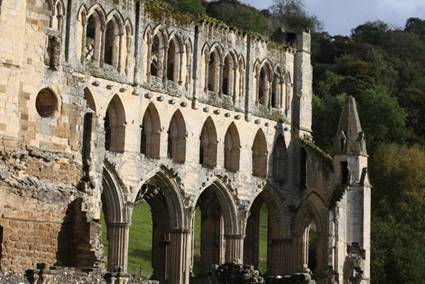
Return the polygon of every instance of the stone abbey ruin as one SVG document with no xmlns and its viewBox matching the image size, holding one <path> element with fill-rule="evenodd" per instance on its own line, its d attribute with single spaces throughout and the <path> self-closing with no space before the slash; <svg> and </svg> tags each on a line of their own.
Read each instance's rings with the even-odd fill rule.
<svg viewBox="0 0 425 284">
<path fill-rule="evenodd" d="M 2 272 L 21 273 L 42 263 L 49 266 L 127 273 L 129 232 L 134 206 L 140 202 L 149 204 L 152 214 L 152 280 L 168 284 L 207 283 L 211 280 L 198 280 L 193 273 L 193 228 L 196 209 L 201 211 L 200 265 L 202 273 L 210 274 L 213 267 L 231 263 L 259 267 L 259 218 L 262 205 L 268 210 L 267 259 L 266 275 L 283 276 L 312 271 L 316 283 L 370 283 L 370 211 L 371 187 L 368 180 L 366 146 L 354 99 L 349 97 L 340 118 L 332 157 L 315 147 L 312 130 L 312 69 L 310 57 L 310 34 L 282 32 L 270 40 L 229 27 L 212 19 L 196 19 L 178 12 L 165 9 L 158 1 L 112 0 L 2 0 L 0 19 L 0 59 L 0 268 Z M 102 212 L 105 217 L 109 244 L 107 254 L 103 252 L 100 223 Z M 317 237 L 314 268 L 309 260 L 309 235 L 312 230 Z"/>
</svg>

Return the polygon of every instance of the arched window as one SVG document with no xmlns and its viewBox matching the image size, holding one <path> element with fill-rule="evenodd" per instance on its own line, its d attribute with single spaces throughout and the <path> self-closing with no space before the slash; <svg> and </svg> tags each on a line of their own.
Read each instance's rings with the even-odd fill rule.
<svg viewBox="0 0 425 284">
<path fill-rule="evenodd" d="M 141 133 L 141 147 L 140 152 L 149 158 L 158 159 L 160 158 L 160 119 L 157 110 L 153 104 L 150 104 L 147 109 L 143 118 Z"/>
<path fill-rule="evenodd" d="M 106 24 L 105 44 L 104 59 L 104 63 L 111 65 L 118 68 L 119 51 L 119 47 L 120 43 L 119 34 L 120 33 L 119 28 L 118 20 L 114 17 Z"/>
<path fill-rule="evenodd" d="M 216 47 L 209 55 L 208 62 L 208 82 L 207 80 L 208 87 L 208 91 L 210 91 L 217 95 L 219 91 L 220 83 L 219 85 L 220 79 L 219 81 L 220 75 L 220 69 L 221 59 L 219 51 L 218 51 Z"/>
<path fill-rule="evenodd" d="M 222 86 L 222 90 L 223 94 L 231 96 L 233 95 L 234 67 L 235 63 L 230 53 L 229 55 L 227 55 L 224 61 L 223 77 Z"/>
<path fill-rule="evenodd" d="M 260 129 L 256 134 L 252 149 L 252 159 L 253 175 L 259 177 L 266 177 L 267 173 L 267 145 L 264 133 Z"/>
<path fill-rule="evenodd" d="M 224 166 L 228 171 L 235 172 L 239 170 L 240 164 L 240 141 L 238 131 L 234 123 L 232 123 L 229 127 L 227 131 L 225 136 L 224 155 Z"/>
<path fill-rule="evenodd" d="M 268 105 L 269 94 L 270 84 L 270 69 L 267 64 L 261 68 L 259 72 L 258 77 L 257 103 L 263 105 Z"/>
<path fill-rule="evenodd" d="M 152 76 L 158 77 L 162 79 L 164 70 L 164 60 L 165 54 L 164 37 L 161 31 L 158 31 L 154 36 L 152 40 L 151 47 L 151 56 L 150 71 Z"/>
<path fill-rule="evenodd" d="M 203 167 L 210 168 L 214 168 L 217 163 L 217 134 L 215 126 L 211 118 L 209 117 L 204 124 L 201 134 L 200 141 L 200 163 Z"/>
<path fill-rule="evenodd" d="M 116 94 L 109 104 L 104 121 L 105 137 L 105 150 L 113 152 L 124 152 L 125 140 L 125 111 L 121 101 L 119 97 Z"/>
<path fill-rule="evenodd" d="M 90 15 L 87 21 L 86 28 L 84 52 L 84 59 L 91 61 L 99 62 L 100 58 L 100 52 L 102 33 L 102 28 L 103 18 L 100 12 L 96 11 L 91 15 Z"/>
<path fill-rule="evenodd" d="M 273 78 L 272 89 L 272 94 L 271 103 L 273 108 L 281 108 L 282 106 L 282 90 L 283 80 L 284 82 L 280 69 L 278 69 L 274 74 Z"/>
<path fill-rule="evenodd" d="M 63 31 L 63 27 L 65 11 L 64 6 L 61 0 L 58 0 L 56 3 L 55 7 L 54 18 L 52 19 L 52 23 L 51 27 L 56 30 L 61 32 Z"/>
<path fill-rule="evenodd" d="M 168 132 L 168 158 L 172 159 L 175 162 L 180 163 L 184 163 L 186 155 L 186 133 L 187 133 L 185 124 L 184 119 L 180 111 L 176 111 L 173 116 L 171 120 Z"/>
<path fill-rule="evenodd" d="M 287 167 L 288 159 L 285 141 L 283 136 L 279 135 L 275 142 L 273 150 L 273 177 L 276 182 L 283 182 L 286 180 L 287 174 Z"/>
<path fill-rule="evenodd" d="M 169 44 L 168 50 L 167 61 L 167 79 L 171 81 L 178 82 L 179 80 L 179 72 L 180 68 L 179 64 L 180 60 L 180 49 L 176 39 L 172 39 Z"/>
</svg>

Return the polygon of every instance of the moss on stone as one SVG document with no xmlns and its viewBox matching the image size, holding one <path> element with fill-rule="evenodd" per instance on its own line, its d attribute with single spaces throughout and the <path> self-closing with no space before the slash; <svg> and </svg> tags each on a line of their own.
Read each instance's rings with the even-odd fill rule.
<svg viewBox="0 0 425 284">
<path fill-rule="evenodd" d="M 338 184 L 335 189 L 329 202 L 329 209 L 331 209 L 335 208 L 338 202 L 341 201 L 344 195 L 348 188 L 346 185 Z"/>
</svg>

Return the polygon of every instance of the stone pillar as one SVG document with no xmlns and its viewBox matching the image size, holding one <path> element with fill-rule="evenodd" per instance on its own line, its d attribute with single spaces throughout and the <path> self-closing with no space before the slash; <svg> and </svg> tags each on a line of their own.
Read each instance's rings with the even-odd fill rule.
<svg viewBox="0 0 425 284">
<path fill-rule="evenodd" d="M 189 279 L 190 263 L 189 263 L 187 254 L 190 252 L 189 240 L 190 234 L 190 230 L 175 230 L 170 233 L 170 244 L 168 252 L 168 274 L 169 278 L 167 284 L 181 284 L 188 283 Z"/>
<path fill-rule="evenodd" d="M 231 262 L 234 260 L 238 260 L 242 261 L 243 257 L 243 243 L 244 235 L 242 234 L 235 234 L 233 235 L 225 235 L 226 244 L 225 261 L 226 263 Z"/>
<path fill-rule="evenodd" d="M 108 238 L 109 242 L 108 261 L 108 271 L 114 272 L 118 270 L 125 272 L 127 271 L 128 251 L 128 236 L 129 230 L 128 223 L 110 223 L 108 226 Z"/>
</svg>

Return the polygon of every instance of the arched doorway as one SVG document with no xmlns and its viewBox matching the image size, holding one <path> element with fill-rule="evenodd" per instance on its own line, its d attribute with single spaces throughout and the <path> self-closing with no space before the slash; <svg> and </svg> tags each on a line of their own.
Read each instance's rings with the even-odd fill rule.
<svg viewBox="0 0 425 284">
<path fill-rule="evenodd" d="M 162 170 L 152 177 L 146 180 L 142 186 L 135 200 L 132 215 L 132 222 L 130 227 L 129 248 L 129 272 L 137 275 L 164 283 L 183 283 L 186 270 L 183 261 L 183 250 L 187 232 L 184 230 L 183 209 L 182 201 L 176 186 L 168 176 Z"/>
<path fill-rule="evenodd" d="M 272 188 L 266 188 L 255 199 L 250 208 L 247 220 L 244 244 L 244 263 L 252 265 L 262 273 L 276 275 L 283 274 L 284 270 L 284 261 L 282 258 L 283 253 L 286 248 L 283 245 L 282 240 L 290 236 L 289 229 L 289 214 L 282 204 L 281 198 Z"/>
<path fill-rule="evenodd" d="M 218 183 L 214 183 L 203 191 L 198 199 L 192 222 L 194 229 L 193 246 L 192 280 L 197 283 L 206 283 L 208 274 L 212 269 L 215 264 L 219 265 L 239 257 L 241 252 L 237 248 L 234 241 L 242 241 L 242 239 L 236 240 L 235 236 L 239 236 L 238 231 L 236 207 L 232 198 L 227 189 Z"/>
</svg>

